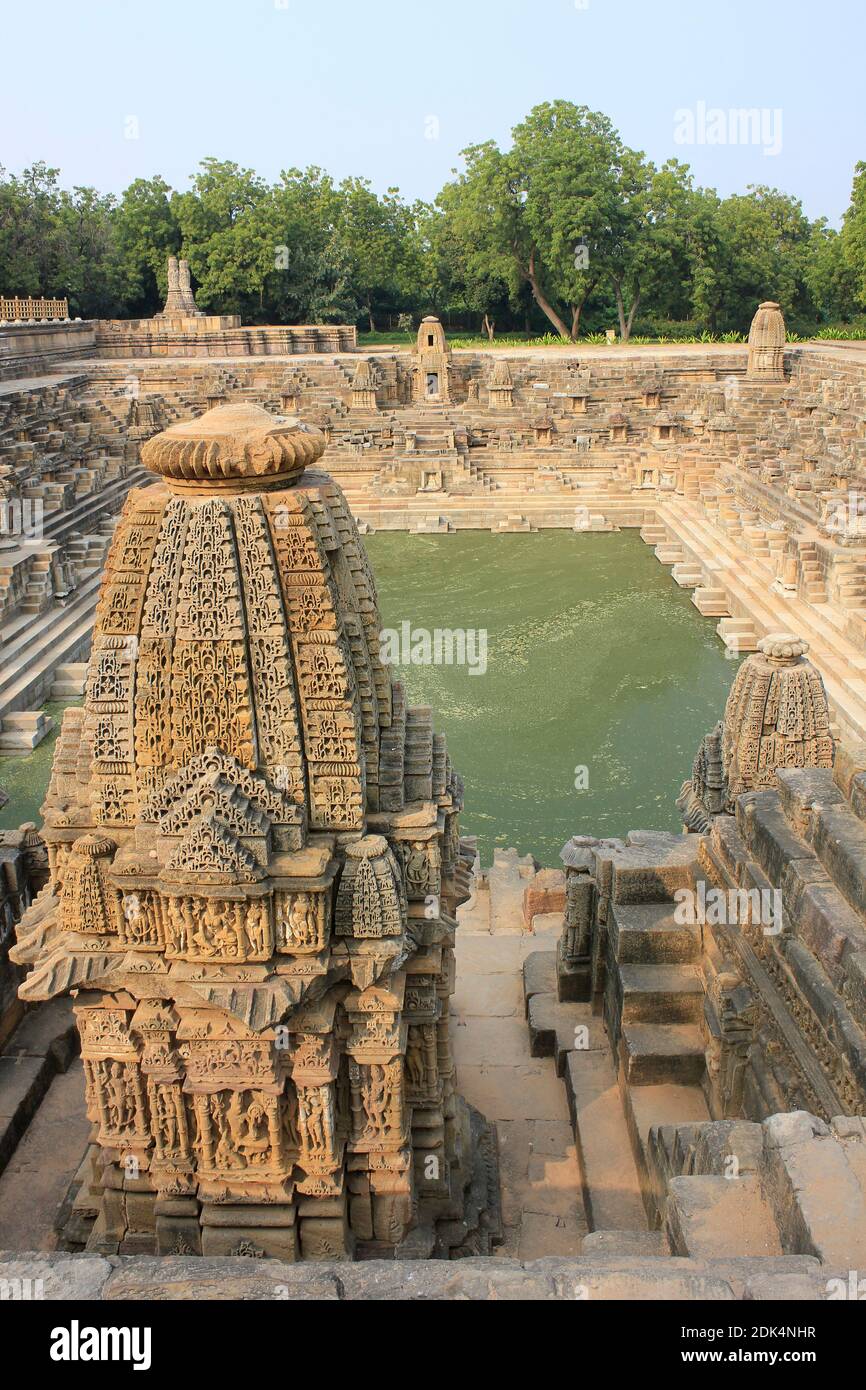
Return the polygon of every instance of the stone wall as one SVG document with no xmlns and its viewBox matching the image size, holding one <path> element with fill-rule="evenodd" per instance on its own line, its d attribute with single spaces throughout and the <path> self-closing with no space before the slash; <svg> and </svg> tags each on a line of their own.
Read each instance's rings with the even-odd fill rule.
<svg viewBox="0 0 866 1390">
<path fill-rule="evenodd" d="M 60 323 L 23 323 L 7 324 L 0 328 L 0 380 L 40 375 L 47 370 L 66 365 L 92 353 L 96 342 L 97 321 L 76 321 Z"/>
<path fill-rule="evenodd" d="M 239 316 L 218 316 L 202 315 L 194 318 L 160 318 L 100 321 L 97 326 L 95 345 L 99 356 L 120 358 L 161 356 L 184 357 L 277 356 L 323 352 L 350 352 L 357 346 L 357 334 L 354 325 L 301 325 L 242 327 Z"/>
</svg>

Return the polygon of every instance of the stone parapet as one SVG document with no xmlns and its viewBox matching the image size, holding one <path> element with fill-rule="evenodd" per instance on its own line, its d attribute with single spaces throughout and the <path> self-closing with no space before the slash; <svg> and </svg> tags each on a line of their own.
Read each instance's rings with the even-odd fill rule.
<svg viewBox="0 0 866 1390">
<path fill-rule="evenodd" d="M 95 346 L 99 356 L 130 358 L 157 356 L 197 357 L 280 356 L 322 352 L 351 352 L 357 346 L 357 334 L 354 325 L 307 325 L 242 327 L 239 316 L 196 316 L 168 315 L 154 319 L 100 321 L 97 327 Z"/>
</svg>

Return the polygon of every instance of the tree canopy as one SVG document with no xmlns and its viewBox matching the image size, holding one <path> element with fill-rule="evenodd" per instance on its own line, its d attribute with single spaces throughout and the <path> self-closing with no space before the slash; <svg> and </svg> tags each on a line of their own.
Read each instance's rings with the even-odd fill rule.
<svg viewBox="0 0 866 1390">
<path fill-rule="evenodd" d="M 866 310 L 866 162 L 856 165 L 850 206 L 838 233 L 822 217 L 811 223 L 797 197 L 760 185 L 725 198 L 695 185 L 689 166 L 672 158 L 659 167 L 625 144 L 606 115 L 562 100 L 537 105 L 514 130 L 507 150 L 489 140 L 463 150 L 462 163 L 432 203 L 408 203 L 394 187 L 380 194 L 362 176 L 335 181 L 321 168 L 286 169 L 273 184 L 231 161 L 204 159 L 186 191 L 173 190 L 161 176 L 134 180 L 119 198 L 87 187 L 62 188 L 59 171 L 38 162 L 18 176 L 0 169 L 0 293 L 68 297 L 72 314 L 87 317 L 146 317 L 162 306 L 168 255 L 186 256 L 200 306 L 211 313 L 239 313 L 247 323 L 355 321 L 365 328 L 389 327 L 399 314 L 435 312 L 473 331 L 547 330 L 571 341 L 585 331 L 615 326 L 624 340 L 637 328 L 682 323 L 716 332 L 746 329 L 758 300 L 771 295 L 794 325 L 847 321 Z"/>
</svg>

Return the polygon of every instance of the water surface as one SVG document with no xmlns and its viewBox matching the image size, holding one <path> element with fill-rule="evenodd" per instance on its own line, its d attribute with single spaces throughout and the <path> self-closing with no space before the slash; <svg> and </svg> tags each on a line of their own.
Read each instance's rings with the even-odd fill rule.
<svg viewBox="0 0 866 1390">
<path fill-rule="evenodd" d="M 634 530 L 613 534 L 576 534 L 562 530 L 500 536 L 476 530 L 435 537 L 383 532 L 366 538 L 378 585 L 383 626 L 398 629 L 405 619 L 416 629 L 487 629 L 487 673 L 474 676 L 465 668 L 409 665 L 399 669 L 413 702 L 433 705 L 437 729 L 447 734 L 452 758 L 467 783 L 463 832 L 478 834 L 483 863 L 490 863 L 494 846 L 513 846 L 553 866 L 571 834 L 622 835 L 636 828 L 681 829 L 674 801 L 690 769 L 701 738 L 720 716 L 737 667 L 715 634 L 716 620 L 703 618 Z"/>
</svg>

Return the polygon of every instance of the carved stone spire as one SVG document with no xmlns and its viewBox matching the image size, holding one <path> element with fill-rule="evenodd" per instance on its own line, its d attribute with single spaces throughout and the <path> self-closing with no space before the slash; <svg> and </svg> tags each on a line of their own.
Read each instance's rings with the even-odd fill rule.
<svg viewBox="0 0 866 1390">
<path fill-rule="evenodd" d="M 758 641 L 758 652 L 749 657 L 739 669 L 727 702 L 723 724 L 722 755 L 729 804 L 742 792 L 773 784 L 775 770 L 780 767 L 832 767 L 834 751 L 827 698 L 820 672 L 806 659 L 808 643 L 791 634 L 772 634 Z"/>
<path fill-rule="evenodd" d="M 724 719 L 704 739 L 696 757 L 692 778 L 684 784 L 677 802 L 689 830 L 704 832 L 715 814 L 732 814 L 736 798 L 745 792 L 773 786 L 777 768 L 833 767 L 835 748 L 826 693 L 820 673 L 806 658 L 808 643 L 791 634 L 772 634 L 758 641 L 758 652 L 749 656 L 738 671 L 726 704 Z"/>
<path fill-rule="evenodd" d="M 489 385 L 489 405 L 491 409 L 510 409 L 513 404 L 513 385 L 511 373 L 508 362 L 505 358 L 500 358 L 495 363 L 491 375 Z"/>
<path fill-rule="evenodd" d="M 766 301 L 759 306 L 751 325 L 748 343 L 748 357 L 747 376 L 772 383 L 784 381 L 784 350 L 786 342 L 786 327 L 779 304 L 773 301 Z"/>
<path fill-rule="evenodd" d="M 359 363 L 352 382 L 352 395 L 351 402 L 353 410 L 377 410 L 376 387 L 376 381 L 372 365 L 369 359 L 362 359 Z"/>
<path fill-rule="evenodd" d="M 461 1125 L 448 1040 L 448 999 L 456 908 L 465 899 L 457 827 L 462 792 L 440 739 L 419 739 L 430 712 L 406 710 L 403 693 L 380 658 L 376 594 L 367 558 L 342 492 L 326 475 L 309 470 L 325 450 L 322 433 L 249 404 L 219 407 L 148 440 L 141 457 L 160 481 L 130 494 L 114 536 L 98 605 L 84 707 L 66 712 L 44 811 L 52 880 L 20 924 L 14 958 L 33 967 L 20 992 L 29 1001 L 75 991 L 90 1114 L 97 1127 L 108 1193 L 118 1192 L 133 1163 L 144 1224 L 106 1198 L 94 1248 L 114 1252 L 155 1230 L 155 1249 L 232 1255 L 255 1250 L 282 1257 L 393 1253 L 407 1235 L 418 1205 L 422 1222 L 459 1210 L 466 1167 L 459 1166 Z M 424 1033 L 424 1086 L 406 1084 L 408 1036 L 414 1027 Z M 428 1184 L 416 1194 L 416 1169 Z"/>
</svg>

